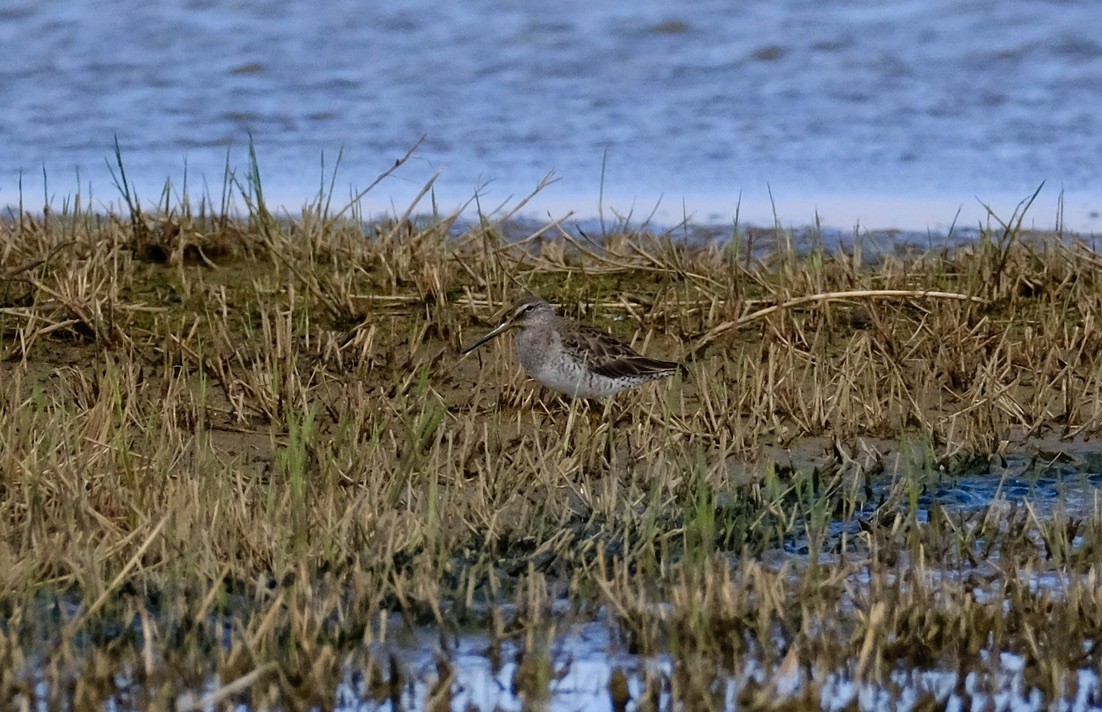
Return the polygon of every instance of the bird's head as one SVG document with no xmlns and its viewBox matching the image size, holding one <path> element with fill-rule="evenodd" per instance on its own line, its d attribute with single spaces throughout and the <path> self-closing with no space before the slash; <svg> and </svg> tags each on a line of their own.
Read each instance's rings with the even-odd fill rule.
<svg viewBox="0 0 1102 712">
<path fill-rule="evenodd" d="M 550 304 L 544 300 L 534 296 L 526 296 L 516 301 L 505 310 L 497 326 L 473 344 L 462 351 L 464 355 L 469 353 L 496 337 L 515 327 L 526 327 L 548 322 L 554 317 L 554 311 Z"/>
</svg>

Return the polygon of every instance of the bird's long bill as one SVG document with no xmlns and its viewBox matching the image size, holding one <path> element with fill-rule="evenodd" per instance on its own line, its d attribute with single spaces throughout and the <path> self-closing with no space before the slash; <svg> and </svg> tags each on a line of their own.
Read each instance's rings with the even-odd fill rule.
<svg viewBox="0 0 1102 712">
<path fill-rule="evenodd" d="M 505 320 L 473 344 L 462 351 L 462 355 L 466 355 L 479 347 L 489 341 L 503 333 L 513 326 L 512 320 Z"/>
</svg>

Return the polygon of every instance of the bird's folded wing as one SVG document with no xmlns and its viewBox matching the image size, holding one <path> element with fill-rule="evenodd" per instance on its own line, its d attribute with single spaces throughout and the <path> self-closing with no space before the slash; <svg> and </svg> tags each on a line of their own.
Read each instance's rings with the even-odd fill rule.
<svg viewBox="0 0 1102 712">
<path fill-rule="evenodd" d="M 591 369 L 594 374 L 612 378 L 657 375 L 671 373 L 680 369 L 680 364 L 673 362 L 664 361 L 640 356 L 617 358 L 598 364 L 592 364 Z"/>
</svg>

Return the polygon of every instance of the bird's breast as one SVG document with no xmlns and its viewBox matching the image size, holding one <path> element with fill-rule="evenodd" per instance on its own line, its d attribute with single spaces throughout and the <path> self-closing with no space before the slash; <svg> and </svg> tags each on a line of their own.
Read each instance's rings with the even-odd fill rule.
<svg viewBox="0 0 1102 712">
<path fill-rule="evenodd" d="M 519 361 L 526 372 L 533 377 L 538 377 L 555 345 L 556 335 L 549 330 L 535 329 L 522 329 L 515 337 L 515 346 Z"/>
</svg>

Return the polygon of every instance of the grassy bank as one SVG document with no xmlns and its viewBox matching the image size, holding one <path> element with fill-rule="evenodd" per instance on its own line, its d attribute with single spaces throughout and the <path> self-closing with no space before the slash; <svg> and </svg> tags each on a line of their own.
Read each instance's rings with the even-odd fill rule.
<svg viewBox="0 0 1102 712">
<path fill-rule="evenodd" d="M 144 211 L 125 190 L 122 212 L 98 213 L 76 202 L 42 214 L 12 211 L 0 227 L 0 699 L 52 699 L 89 708 L 110 697 L 142 709 L 207 698 L 295 708 L 327 703 L 350 668 L 367 698 L 398 698 L 410 673 L 378 653 L 396 613 L 408 624 L 484 630 L 495 640 L 523 641 L 517 694 L 538 707 L 555 673 L 546 642 L 569 621 L 606 614 L 631 651 L 672 654 L 675 672 L 641 699 L 718 707 L 717 678 L 754 660 L 769 674 L 740 692 L 748 703 L 775 701 L 770 675 L 801 676 L 792 704 L 816 704 L 824 670 L 856 680 L 885 681 L 893 670 L 934 667 L 994 676 L 986 651 L 1019 652 L 1029 663 L 1029 682 L 1050 699 L 1068 695 L 1076 670 L 1099 668 L 1102 598 L 1095 571 L 1102 527 L 1099 509 L 1039 517 L 1028 507 L 955 513 L 916 507 L 928 482 L 981 468 L 1041 471 L 1095 462 L 1081 453 L 1101 429 L 1102 256 L 1066 235 L 1023 234 L 1017 214 L 964 250 L 910 251 L 866 261 L 859 251 L 796 250 L 784 230 L 733 231 L 732 238 L 701 244 L 623 228 L 583 236 L 565 220 L 507 240 L 508 222 L 408 213 L 372 223 L 324 198 L 293 219 L 268 213 L 257 180 L 243 191 L 247 211 L 236 217 L 180 201 Z M 524 379 L 506 338 L 463 359 L 458 348 L 483 333 L 501 305 L 530 290 L 653 355 L 686 360 L 689 375 L 596 404 L 564 402 Z M 451 699 L 445 645 L 433 700 Z M 1034 585 L 1047 572 L 1064 581 L 1057 591 Z"/>
</svg>

